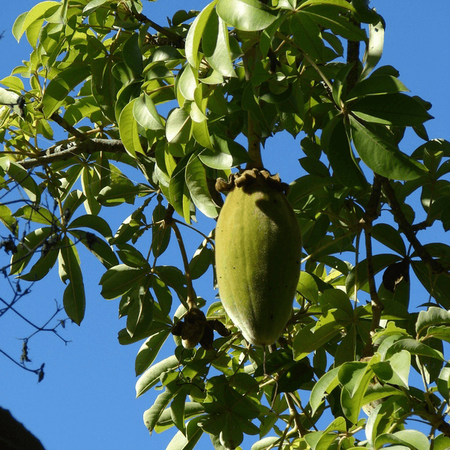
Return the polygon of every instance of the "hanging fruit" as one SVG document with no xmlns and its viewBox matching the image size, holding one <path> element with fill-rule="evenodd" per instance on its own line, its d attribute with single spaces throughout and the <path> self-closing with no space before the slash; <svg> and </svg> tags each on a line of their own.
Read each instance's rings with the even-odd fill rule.
<svg viewBox="0 0 450 450">
<path fill-rule="evenodd" d="M 215 238 L 216 270 L 220 298 L 227 313 L 249 343 L 256 345 L 269 345 L 274 343 L 281 335 L 292 314 L 292 307 L 300 272 L 301 248 L 301 236 L 299 226 L 292 208 L 286 199 L 285 192 L 287 185 L 281 182 L 278 175 L 272 176 L 265 170 L 252 169 L 231 177 L 228 183 L 219 179 L 215 186 L 219 191 L 228 193 L 217 223 Z"/>
</svg>

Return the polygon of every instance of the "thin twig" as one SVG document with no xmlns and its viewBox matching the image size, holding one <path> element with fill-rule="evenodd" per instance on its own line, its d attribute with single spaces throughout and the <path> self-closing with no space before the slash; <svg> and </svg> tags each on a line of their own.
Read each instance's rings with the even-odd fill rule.
<svg viewBox="0 0 450 450">
<path fill-rule="evenodd" d="M 181 233 L 175 221 L 171 219 L 169 223 L 172 228 L 176 236 L 179 246 L 184 266 L 187 288 L 187 304 L 190 310 L 197 307 L 197 297 L 193 285 L 190 273 L 188 257 L 186 251 Z M 173 208 L 169 204 L 168 210 Z"/>
<path fill-rule="evenodd" d="M 409 223 L 402 211 L 401 206 L 397 198 L 394 190 L 389 179 L 379 176 L 382 184 L 383 191 L 387 199 L 395 220 L 406 237 L 422 261 L 431 268 L 432 272 L 436 274 L 444 273 L 448 273 L 448 270 L 444 268 L 441 264 L 432 257 L 419 241 L 416 236 L 413 226 Z"/>
</svg>

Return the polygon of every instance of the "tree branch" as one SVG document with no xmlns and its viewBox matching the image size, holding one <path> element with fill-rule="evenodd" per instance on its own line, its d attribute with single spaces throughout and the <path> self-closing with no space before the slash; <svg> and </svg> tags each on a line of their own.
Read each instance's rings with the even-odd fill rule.
<svg viewBox="0 0 450 450">
<path fill-rule="evenodd" d="M 422 245 L 416 237 L 413 226 L 408 222 L 401 209 L 401 206 L 397 199 L 393 188 L 389 179 L 378 175 L 381 181 L 384 193 L 385 194 L 392 211 L 395 220 L 406 237 L 422 261 L 430 267 L 433 273 L 438 274 L 448 272 L 439 262 L 434 259 Z"/>
<path fill-rule="evenodd" d="M 92 139 L 85 139 L 80 142 L 70 143 L 65 146 L 63 145 L 56 145 L 48 149 L 35 158 L 31 158 L 18 162 L 25 170 L 59 161 L 63 161 L 82 154 L 83 153 L 91 154 L 102 151 L 113 153 L 125 153 L 125 148 L 121 140 L 111 139 L 102 139 L 94 138 Z"/>
</svg>

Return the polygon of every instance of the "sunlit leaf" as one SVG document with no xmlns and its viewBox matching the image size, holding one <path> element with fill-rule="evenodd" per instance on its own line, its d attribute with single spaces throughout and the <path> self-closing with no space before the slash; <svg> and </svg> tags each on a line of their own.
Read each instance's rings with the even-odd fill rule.
<svg viewBox="0 0 450 450">
<path fill-rule="evenodd" d="M 271 13 L 259 0 L 219 0 L 217 4 L 217 13 L 221 19 L 225 21 L 229 25 L 243 31 L 257 31 L 266 28 L 276 20 L 276 16 Z"/>
<path fill-rule="evenodd" d="M 137 99 L 130 102 L 122 111 L 118 120 L 119 130 L 121 138 L 126 150 L 131 156 L 136 157 L 136 153 L 145 153 L 140 142 L 140 139 L 138 131 L 137 123 L 133 113 L 134 108 L 134 104 L 137 100 Z"/>
<path fill-rule="evenodd" d="M 74 62 L 68 67 L 61 71 L 56 77 L 51 80 L 46 89 L 42 101 L 42 105 L 45 116 L 48 118 L 62 106 L 70 92 L 80 83 L 90 75 L 90 65 L 86 62 Z"/>
<path fill-rule="evenodd" d="M 218 214 L 219 208 L 212 199 L 208 186 L 205 168 L 195 153 L 194 153 L 189 160 L 186 169 L 186 184 L 188 187 L 193 201 L 196 207 L 204 214 L 209 217 L 215 218 Z"/>
</svg>

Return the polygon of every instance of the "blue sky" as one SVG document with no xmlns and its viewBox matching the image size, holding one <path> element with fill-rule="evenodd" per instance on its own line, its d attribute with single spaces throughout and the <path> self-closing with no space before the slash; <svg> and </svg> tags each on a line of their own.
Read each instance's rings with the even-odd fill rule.
<svg viewBox="0 0 450 450">
<path fill-rule="evenodd" d="M 98 282 L 103 268 L 91 257 L 84 260 L 87 264 L 86 289 L 88 295 L 86 317 L 81 327 L 69 324 L 61 333 L 71 343 L 67 345 L 49 333 L 41 333 L 30 342 L 30 355 L 35 367 L 45 361 L 45 378 L 39 385 L 35 376 L 19 368 L 0 355 L 0 405 L 8 409 L 33 432 L 37 435 L 47 450 L 165 448 L 174 433 L 154 434 L 150 437 L 142 421 L 142 413 L 154 403 L 155 390 L 135 400 L 134 360 L 140 344 L 125 347 L 118 344 L 117 333 L 125 324 L 117 319 L 118 300 L 106 301 L 101 297 Z M 436 119 L 426 123 L 430 138 L 450 138 L 448 106 L 450 102 L 448 79 L 450 71 L 450 30 L 448 23 L 450 4 L 447 0 L 436 0 L 430 3 L 406 0 L 373 0 L 372 4 L 387 22 L 384 57 L 381 64 L 391 64 L 400 71 L 402 81 L 411 91 L 434 104 L 431 113 Z M 18 45 L 10 33 L 15 18 L 39 2 L 33 0 L 21 0 L 8 3 L 0 29 L 5 31 L 0 47 L 3 62 L 0 68 L 0 79 L 10 74 L 11 69 L 28 57 L 30 50 L 25 38 Z M 56 301 L 61 304 L 63 286 L 55 272 L 45 281 L 34 286 L 32 294 L 23 298 L 19 304 L 19 309 L 40 324 L 53 313 Z M 298 176 L 299 143 L 287 137 L 281 137 L 268 142 L 266 164 L 272 172 L 280 172 L 284 181 L 289 182 Z M 2 320 L 0 330 L 0 348 L 20 357 L 21 339 L 31 331 L 9 312 Z M 204 0 L 160 0 L 154 3 L 144 1 L 146 14 L 156 22 L 162 23 L 178 9 L 202 9 L 208 2 Z M 207 283 L 195 285 L 199 294 L 209 301 L 213 300 L 215 294 Z M 403 144 L 403 150 L 410 153 L 422 142 L 410 134 Z M 132 209 L 119 218 L 111 218 L 113 232 Z M 194 237 L 187 250 L 192 254 L 200 242 Z M 10 298 L 5 279 L 1 287 L 2 297 Z M 207 438 L 202 440 L 199 448 L 212 448 Z"/>
</svg>

